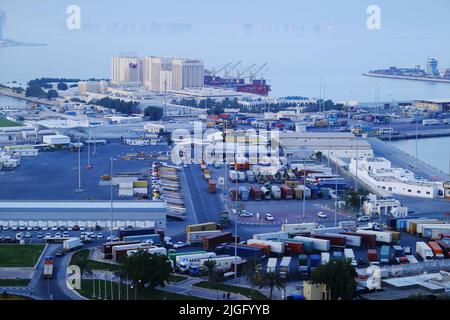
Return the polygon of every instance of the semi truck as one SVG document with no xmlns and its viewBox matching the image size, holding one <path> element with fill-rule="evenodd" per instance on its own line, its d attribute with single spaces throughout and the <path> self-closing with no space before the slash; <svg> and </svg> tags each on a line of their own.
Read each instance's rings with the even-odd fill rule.
<svg viewBox="0 0 450 320">
<path fill-rule="evenodd" d="M 424 261 L 428 260 L 432 260 L 434 257 L 434 255 L 432 249 L 424 242 L 416 242 L 416 252 Z"/>
<path fill-rule="evenodd" d="M 238 190 L 239 190 L 239 196 L 241 200 L 246 201 L 248 200 L 249 196 L 249 189 L 247 187 L 241 186 L 240 186 Z"/>
<path fill-rule="evenodd" d="M 279 273 L 280 277 L 285 279 L 288 277 L 291 261 L 291 257 L 286 256 L 282 258 L 282 259 L 279 266 Z"/>
<path fill-rule="evenodd" d="M 161 244 L 161 238 L 159 234 L 149 234 L 147 235 L 126 236 L 121 239 L 125 242 L 138 242 L 136 241 L 151 243 L 155 245 L 157 245 Z"/>
<path fill-rule="evenodd" d="M 216 193 L 217 187 L 216 189 L 217 184 L 215 180 L 210 179 L 208 182 L 208 189 L 209 193 Z"/>
<path fill-rule="evenodd" d="M 262 195 L 261 191 L 258 187 L 254 186 L 252 186 L 250 190 L 250 193 L 253 200 L 257 200 L 258 201 L 262 199 Z"/>
<path fill-rule="evenodd" d="M 347 249 L 344 249 L 344 253 L 345 259 L 350 261 L 352 266 L 357 266 L 357 264 L 353 250 L 354 249 L 349 248 L 345 248 Z"/>
<path fill-rule="evenodd" d="M 235 262 L 240 263 L 242 260 L 242 258 L 238 256 L 237 257 L 233 256 L 216 256 L 216 257 L 201 259 L 201 261 L 200 268 L 204 268 L 206 260 L 207 261 L 214 261 L 216 262 L 215 266 L 215 270 L 220 271 L 227 271 L 232 270 L 232 266 Z"/>
<path fill-rule="evenodd" d="M 186 226 L 185 231 L 186 233 L 200 231 L 204 231 L 217 230 L 218 228 L 218 226 L 216 222 L 209 222 L 205 223 L 189 225 Z"/>
<path fill-rule="evenodd" d="M 271 191 L 267 188 L 263 186 L 260 190 L 262 195 L 265 200 L 270 200 L 271 198 Z"/>
<path fill-rule="evenodd" d="M 279 259 L 275 258 L 269 258 L 267 263 L 267 267 L 266 271 L 269 273 L 270 272 L 276 272 L 277 260 Z"/>
<path fill-rule="evenodd" d="M 82 241 L 78 238 L 70 238 L 70 239 L 63 241 L 63 250 L 67 252 L 81 248 L 83 245 Z"/>
<path fill-rule="evenodd" d="M 383 264 L 388 264 L 390 260 L 390 247 L 388 246 L 384 246 L 384 244 L 381 248 L 380 255 L 380 263 Z"/>
<path fill-rule="evenodd" d="M 147 248 L 141 250 L 151 254 L 166 255 L 167 255 L 167 249 L 163 247 L 159 247 L 154 246 Z M 128 250 L 127 252 L 127 256 L 130 256 L 139 252 L 140 250 L 136 249 L 138 250 Z"/>
<path fill-rule="evenodd" d="M 293 190 L 289 187 L 286 185 L 281 185 L 280 189 L 281 191 L 282 197 L 285 199 L 293 199 Z"/>
<path fill-rule="evenodd" d="M 53 272 L 54 262 L 53 257 L 50 256 L 46 256 L 44 260 L 43 276 L 44 278 L 49 279 L 53 278 Z"/>
<path fill-rule="evenodd" d="M 217 255 L 213 252 L 208 252 L 206 253 L 192 254 L 188 255 L 184 255 L 176 256 L 175 261 L 175 268 L 179 270 L 183 273 L 189 273 L 193 275 L 197 275 L 199 271 L 200 266 L 203 259 L 213 258 Z"/>
<path fill-rule="evenodd" d="M 282 199 L 281 198 L 281 191 L 280 187 L 276 186 L 277 185 L 272 185 L 271 188 L 271 192 L 270 190 L 272 197 L 276 200 Z"/>
</svg>

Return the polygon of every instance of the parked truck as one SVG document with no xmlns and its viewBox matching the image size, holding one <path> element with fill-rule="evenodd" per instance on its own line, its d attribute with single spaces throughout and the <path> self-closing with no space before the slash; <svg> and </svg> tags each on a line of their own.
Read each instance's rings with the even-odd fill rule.
<svg viewBox="0 0 450 320">
<path fill-rule="evenodd" d="M 432 260 L 434 257 L 434 255 L 432 249 L 424 242 L 416 242 L 416 252 L 424 261 L 428 260 Z"/>
<path fill-rule="evenodd" d="M 280 277 L 286 279 L 288 276 L 290 268 L 291 261 L 291 257 L 286 256 L 282 258 L 282 259 L 279 266 L 279 273 Z"/>
<path fill-rule="evenodd" d="M 208 182 L 208 189 L 209 193 L 216 193 L 217 188 L 216 185 L 217 187 L 217 182 L 214 180 L 210 179 Z"/>
<path fill-rule="evenodd" d="M 44 260 L 43 277 L 47 279 L 49 279 L 53 278 L 53 270 L 54 262 L 53 257 L 49 256 L 46 256 Z"/>
<path fill-rule="evenodd" d="M 267 188 L 263 186 L 263 187 L 260 188 L 261 193 L 264 199 L 266 200 L 270 200 L 271 198 L 271 191 Z"/>
<path fill-rule="evenodd" d="M 224 233 L 220 230 L 212 230 L 208 231 L 200 231 L 190 232 L 186 234 L 186 242 L 189 244 L 202 244 L 204 238 L 212 236 L 216 236 Z"/>
<path fill-rule="evenodd" d="M 146 234 L 155 234 L 155 228 L 130 228 L 132 229 L 119 230 L 119 238 L 122 239 L 127 236 L 148 235 Z"/>
<path fill-rule="evenodd" d="M 240 263 L 242 260 L 242 258 L 238 256 L 237 257 L 233 256 L 215 256 L 217 257 L 213 257 L 201 259 L 201 263 L 200 266 L 201 268 L 205 268 L 205 262 L 210 261 L 214 261 L 216 262 L 215 266 L 215 270 L 223 272 L 226 271 L 232 270 L 232 266 L 235 262 Z"/>
<path fill-rule="evenodd" d="M 276 272 L 277 260 L 279 259 L 275 258 L 269 258 L 267 263 L 267 267 L 266 271 L 269 273 L 270 272 Z"/>
<path fill-rule="evenodd" d="M 283 231 L 279 231 L 277 232 L 271 232 L 267 233 L 255 234 L 253 235 L 253 239 L 260 240 L 276 240 L 279 238 L 289 239 L 288 238 L 288 233 Z"/>
<path fill-rule="evenodd" d="M 141 242 L 139 241 L 131 242 L 119 241 L 116 241 L 112 242 L 107 242 L 102 244 L 102 248 L 103 258 L 106 259 L 111 259 L 112 257 L 112 250 L 114 246 L 129 244 L 136 244 Z"/>
<path fill-rule="evenodd" d="M 281 199 L 281 191 L 280 187 L 276 186 L 277 185 L 272 185 L 271 188 L 271 194 L 274 199 L 277 200 Z"/>
<path fill-rule="evenodd" d="M 191 274 L 199 269 L 202 261 L 204 259 L 213 258 L 217 255 L 213 252 L 208 252 L 206 253 L 192 254 L 188 255 L 184 255 L 176 256 L 175 261 L 175 266 L 180 272 L 185 273 L 191 273 Z M 193 270 L 192 267 L 197 267 Z"/>
<path fill-rule="evenodd" d="M 67 240 L 64 240 L 63 243 L 63 250 L 67 252 L 81 248 L 83 245 L 82 241 L 78 238 L 71 238 Z"/>
<path fill-rule="evenodd" d="M 246 201 L 248 200 L 249 196 L 249 189 L 247 187 L 241 186 L 240 186 L 238 190 L 239 190 L 239 196 L 241 200 Z"/>
<path fill-rule="evenodd" d="M 258 201 L 262 199 L 262 194 L 260 188 L 256 187 L 257 186 L 252 186 L 250 189 L 250 194 L 253 200 L 257 200 Z"/>
<path fill-rule="evenodd" d="M 189 225 L 186 226 L 185 231 L 186 233 L 200 231 L 204 231 L 217 230 L 218 228 L 218 226 L 216 222 L 209 222 L 205 223 Z"/>
<path fill-rule="evenodd" d="M 344 253 L 345 259 L 350 261 L 352 266 L 357 266 L 357 264 L 353 250 L 354 249 L 349 248 L 345 248 L 344 251 Z"/>
<path fill-rule="evenodd" d="M 381 248 L 380 255 L 380 263 L 383 264 L 388 264 L 390 260 L 390 247 L 388 246 L 383 245 Z"/>
<path fill-rule="evenodd" d="M 159 234 L 148 234 L 150 235 L 145 235 L 129 236 L 123 237 L 123 241 L 128 242 L 135 242 L 137 241 L 151 243 L 155 245 L 157 245 L 161 244 L 161 238 Z"/>
</svg>

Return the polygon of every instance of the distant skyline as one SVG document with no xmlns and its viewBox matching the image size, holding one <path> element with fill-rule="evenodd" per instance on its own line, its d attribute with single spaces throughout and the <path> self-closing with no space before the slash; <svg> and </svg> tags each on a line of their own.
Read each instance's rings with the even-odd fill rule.
<svg viewBox="0 0 450 320">
<path fill-rule="evenodd" d="M 19 39 L 23 41 L 48 43 L 48 47 L 34 48 L 6 48 L 0 50 L 0 81 L 11 80 L 25 81 L 37 76 L 98 77 L 110 77 L 110 62 L 112 56 L 124 54 L 186 57 L 202 59 L 207 69 L 242 60 L 244 65 L 269 63 L 263 74 L 272 86 L 274 95 L 295 94 L 313 96 L 319 96 L 321 78 L 328 96 L 337 99 L 352 98 L 366 100 L 374 96 L 375 80 L 363 79 L 359 76 L 366 71 L 395 65 L 401 67 L 425 66 L 427 57 L 437 57 L 440 68 L 450 67 L 449 18 L 450 4 L 448 0 L 423 1 L 349 0 L 344 3 L 332 0 L 312 1 L 291 0 L 277 1 L 259 0 L 257 7 L 253 1 L 230 0 L 222 2 L 202 0 L 180 1 L 111 1 L 101 0 L 55 1 L 45 0 L 27 3 L 24 11 L 24 4 L 15 0 L 2 0 L 0 10 L 7 12 L 8 20 L 4 34 L 5 38 Z M 393 95 L 400 99 L 416 95 L 426 98 L 450 96 L 446 87 L 398 83 L 382 83 L 382 99 Z M 81 10 L 81 30 L 66 29 L 67 6 L 77 4 Z M 381 30 L 369 30 L 366 25 L 368 5 L 377 4 L 381 10 Z"/>
</svg>

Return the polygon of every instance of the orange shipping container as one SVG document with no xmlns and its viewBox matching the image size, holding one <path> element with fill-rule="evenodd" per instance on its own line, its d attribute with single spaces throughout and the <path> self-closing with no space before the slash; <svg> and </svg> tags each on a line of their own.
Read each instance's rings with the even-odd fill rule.
<svg viewBox="0 0 450 320">
<path fill-rule="evenodd" d="M 262 244 L 253 243 L 248 245 L 250 246 L 263 249 L 264 250 L 264 254 L 266 255 L 270 255 L 271 249 L 270 245 L 266 245 Z"/>
</svg>

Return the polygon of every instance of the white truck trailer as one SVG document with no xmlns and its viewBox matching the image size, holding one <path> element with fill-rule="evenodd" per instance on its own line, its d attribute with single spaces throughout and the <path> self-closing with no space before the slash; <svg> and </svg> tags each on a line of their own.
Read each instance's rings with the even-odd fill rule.
<svg viewBox="0 0 450 320">
<path fill-rule="evenodd" d="M 416 242 L 416 252 L 424 261 L 428 260 L 432 260 L 434 257 L 434 255 L 432 249 L 424 242 Z"/>
<path fill-rule="evenodd" d="M 312 233 L 317 227 L 317 223 L 301 223 L 297 224 L 282 224 L 281 229 L 281 230 L 290 234 L 291 234 Z"/>
<path fill-rule="evenodd" d="M 284 257 L 283 257 L 280 263 L 279 269 L 279 273 L 281 278 L 287 278 L 287 277 L 289 273 L 289 269 L 291 261 L 291 257 L 287 256 L 286 256 Z"/>
<path fill-rule="evenodd" d="M 389 244 L 393 242 L 392 233 L 380 231 L 366 230 L 357 230 L 356 233 L 367 234 L 376 235 L 376 240 L 377 242 Z"/>
<path fill-rule="evenodd" d="M 269 258 L 267 264 L 267 272 L 276 272 L 277 260 L 279 259 L 275 258 Z"/>
</svg>

